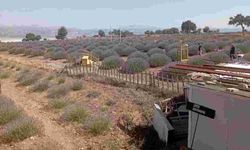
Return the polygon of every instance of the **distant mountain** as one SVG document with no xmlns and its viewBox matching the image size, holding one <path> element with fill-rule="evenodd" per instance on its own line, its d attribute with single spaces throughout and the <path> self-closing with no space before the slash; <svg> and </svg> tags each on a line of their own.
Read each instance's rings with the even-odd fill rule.
<svg viewBox="0 0 250 150">
<path fill-rule="evenodd" d="M 40 35 L 44 38 L 54 38 L 57 33 L 57 31 L 59 27 L 51 27 L 31 26 L 0 26 L 0 37 L 20 38 L 24 38 L 27 33 L 34 33 Z M 134 33 L 135 34 L 139 35 L 144 34 L 144 32 L 148 30 L 153 31 L 157 30 L 158 29 L 162 29 L 162 28 L 151 26 L 135 25 L 132 25 L 128 26 L 123 26 L 119 28 L 122 30 L 127 30 Z M 85 35 L 90 36 L 97 34 L 99 29 L 85 29 L 71 28 L 67 28 L 68 32 L 68 37 L 71 38 L 72 38 Z M 221 28 L 220 31 L 221 32 L 225 33 L 226 32 L 238 32 L 242 30 L 239 28 Z M 120 29 L 118 28 L 113 28 L 111 29 L 102 29 L 107 35 L 110 30 L 116 29 Z"/>
<path fill-rule="evenodd" d="M 0 26 L 0 37 L 15 37 L 23 38 L 28 33 L 32 33 L 40 35 L 47 38 L 55 37 L 56 34 L 59 27 L 50 27 L 32 26 Z M 70 38 L 84 35 L 91 36 L 97 34 L 99 29 L 85 29 L 71 28 L 67 28 L 68 32 L 68 37 Z M 124 26 L 119 29 L 123 30 L 127 30 L 133 32 L 135 33 L 133 34 L 145 34 L 143 33 L 147 30 L 154 30 L 158 29 L 157 27 L 145 26 L 132 25 L 130 26 Z M 110 32 L 110 29 L 103 29 L 106 33 Z"/>
<path fill-rule="evenodd" d="M 40 36 L 48 38 L 52 37 L 56 37 L 55 36 L 59 27 L 50 27 L 32 26 L 0 26 L 0 37 L 18 37 L 23 38 L 28 33 L 32 33 L 42 35 Z M 67 28 L 68 32 L 68 37 L 73 37 L 80 36 L 86 33 L 83 30 L 75 28 Z"/>
<path fill-rule="evenodd" d="M 220 32 L 225 33 L 226 33 L 229 32 L 227 33 L 234 32 L 241 32 L 241 29 L 239 28 L 220 28 Z"/>
</svg>

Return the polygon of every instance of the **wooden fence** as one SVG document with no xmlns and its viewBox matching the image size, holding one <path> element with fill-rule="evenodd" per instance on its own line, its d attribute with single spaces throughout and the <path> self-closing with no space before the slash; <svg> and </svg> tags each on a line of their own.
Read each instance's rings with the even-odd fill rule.
<svg viewBox="0 0 250 150">
<path fill-rule="evenodd" d="M 65 66 L 64 70 L 62 71 L 65 73 L 69 76 L 78 76 L 78 77 L 90 75 L 93 76 L 100 76 L 115 79 L 119 81 L 124 81 L 130 84 L 137 85 L 149 86 L 150 87 L 157 88 L 160 90 L 167 90 L 173 92 L 179 93 L 183 93 L 183 89 L 185 85 L 186 82 L 188 82 L 188 79 L 184 76 L 180 74 L 170 74 L 164 73 L 164 75 L 162 74 L 157 74 L 153 72 L 149 72 L 147 71 L 133 74 L 121 72 L 119 68 L 109 68 L 105 67 L 105 69 L 101 69 L 98 65 L 85 66 L 79 65 L 72 65 L 70 66 Z"/>
</svg>

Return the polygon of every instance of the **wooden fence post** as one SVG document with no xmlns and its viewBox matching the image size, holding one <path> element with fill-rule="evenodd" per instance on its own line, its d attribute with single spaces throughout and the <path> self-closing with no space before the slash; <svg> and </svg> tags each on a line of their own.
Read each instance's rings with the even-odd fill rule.
<svg viewBox="0 0 250 150">
<path fill-rule="evenodd" d="M 177 90 L 178 94 L 180 91 L 180 90 L 179 87 L 180 89 L 179 84 L 179 77 L 180 76 L 176 75 L 177 88 Z"/>
<path fill-rule="evenodd" d="M 141 85 L 143 85 L 143 75 L 144 73 L 142 71 L 141 76 Z"/>
<path fill-rule="evenodd" d="M 162 89 L 164 89 L 164 82 L 163 73 L 161 73 L 161 79 L 162 85 Z"/>
<path fill-rule="evenodd" d="M 172 74 L 171 77 L 172 90 L 174 93 L 174 78 Z"/>
</svg>

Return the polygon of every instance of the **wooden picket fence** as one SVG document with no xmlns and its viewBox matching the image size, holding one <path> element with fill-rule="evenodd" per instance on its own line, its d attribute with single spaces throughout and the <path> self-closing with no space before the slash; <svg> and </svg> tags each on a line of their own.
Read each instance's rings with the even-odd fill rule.
<svg viewBox="0 0 250 150">
<path fill-rule="evenodd" d="M 119 81 L 121 81 L 126 82 L 130 84 L 148 86 L 153 88 L 157 88 L 160 90 L 167 90 L 173 92 L 179 93 L 183 93 L 183 89 L 185 85 L 188 81 L 188 79 L 184 76 L 183 75 L 174 73 L 175 74 L 170 74 L 164 73 L 164 75 L 162 74 L 155 74 L 157 73 L 147 71 L 139 73 L 133 74 L 121 72 L 119 68 L 109 68 L 105 67 L 105 69 L 100 69 L 102 68 L 97 65 L 84 66 L 82 65 L 73 65 L 69 66 L 70 65 L 66 66 L 65 67 L 62 72 L 66 73 L 69 76 L 76 76 L 78 77 L 91 75 L 92 77 L 97 76 L 98 76 L 115 79 Z"/>
</svg>

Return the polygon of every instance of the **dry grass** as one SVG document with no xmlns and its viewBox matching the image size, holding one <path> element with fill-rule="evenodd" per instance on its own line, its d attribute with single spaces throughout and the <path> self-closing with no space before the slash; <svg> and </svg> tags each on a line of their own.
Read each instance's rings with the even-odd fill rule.
<svg viewBox="0 0 250 150">
<path fill-rule="evenodd" d="M 48 90 L 48 98 L 59 98 L 64 96 L 67 95 L 67 94 L 70 90 L 68 85 L 64 84 L 62 85 L 56 85 L 52 87 Z"/>
<path fill-rule="evenodd" d="M 6 98 L 7 97 L 0 96 L 0 125 L 3 125 L 19 117 L 20 115 L 21 117 L 21 112 L 10 99 Z"/>
<path fill-rule="evenodd" d="M 95 136 L 100 135 L 109 130 L 111 125 L 110 120 L 109 121 L 108 117 L 103 116 L 100 116 L 96 117 L 91 117 L 85 125 L 91 134 Z"/>
<path fill-rule="evenodd" d="M 73 80 L 71 84 L 71 88 L 73 91 L 77 91 L 82 89 L 83 88 L 83 84 L 82 80 Z"/>
<path fill-rule="evenodd" d="M 88 117 L 88 113 L 85 107 L 82 106 L 84 105 L 75 104 L 73 104 L 65 108 L 63 115 L 60 117 L 65 121 L 71 122 L 84 123 L 87 117 Z"/>
<path fill-rule="evenodd" d="M 0 79 L 5 79 L 10 77 L 11 73 L 12 72 L 6 71 L 2 71 L 1 69 L 0 74 Z"/>
<path fill-rule="evenodd" d="M 61 109 L 68 105 L 70 102 L 70 100 L 66 98 L 56 98 L 54 99 L 49 99 L 49 106 L 54 109 Z"/>
<path fill-rule="evenodd" d="M 31 88 L 31 91 L 36 92 L 41 92 L 45 91 L 49 88 L 50 84 L 51 83 L 47 80 L 40 80 L 34 84 Z"/>
<path fill-rule="evenodd" d="M 32 118 L 26 117 L 22 117 L 13 121 L 6 125 L 4 132 L 2 136 L 3 140 L 6 142 L 11 142 L 20 141 L 32 136 L 38 133 L 38 129 L 36 124 L 34 120 Z"/>
<path fill-rule="evenodd" d="M 59 77 L 57 80 L 58 85 L 59 84 L 61 84 L 65 83 L 66 80 L 65 77 Z"/>
<path fill-rule="evenodd" d="M 41 78 L 41 74 L 38 72 L 29 72 L 25 74 L 24 75 L 20 81 L 19 80 L 19 85 L 24 86 L 28 86 L 33 84 Z"/>
</svg>

